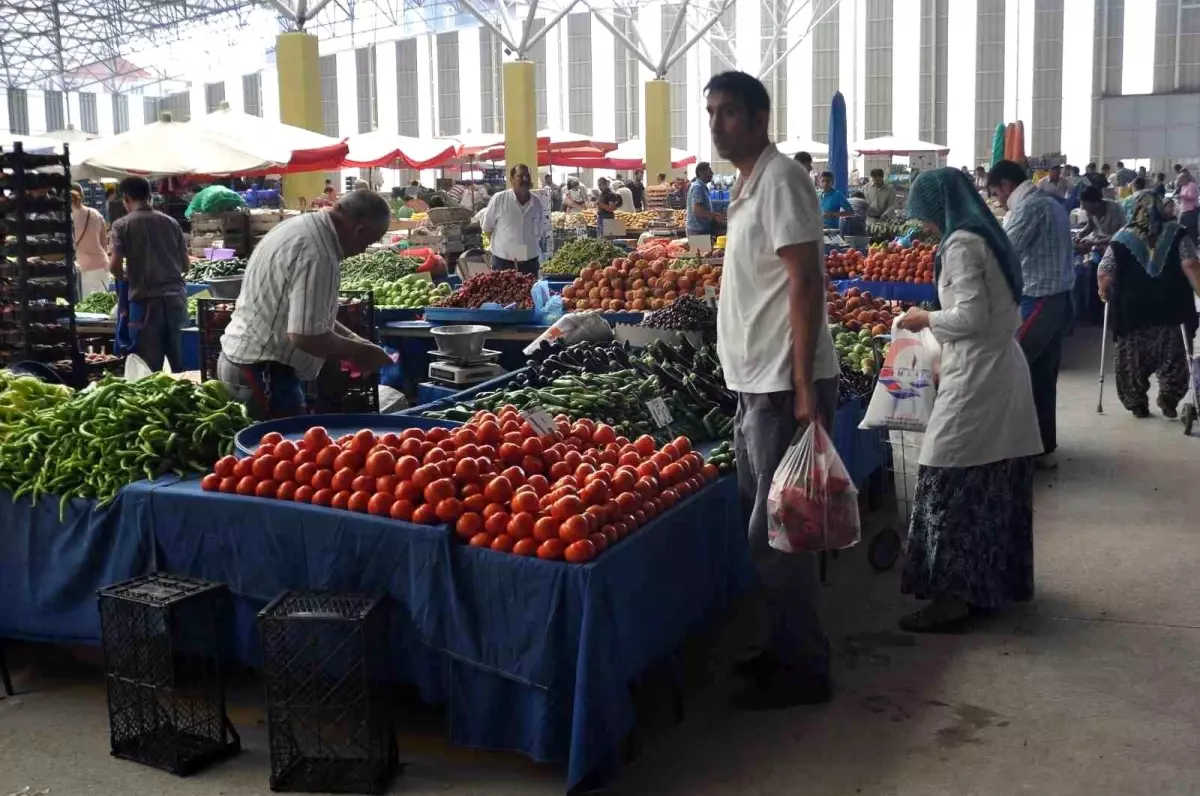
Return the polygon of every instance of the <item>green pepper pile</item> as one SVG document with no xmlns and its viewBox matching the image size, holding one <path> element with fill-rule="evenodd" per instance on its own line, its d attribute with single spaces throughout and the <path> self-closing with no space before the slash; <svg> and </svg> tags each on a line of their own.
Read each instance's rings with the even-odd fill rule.
<svg viewBox="0 0 1200 796">
<path fill-rule="evenodd" d="M 553 257 L 541 267 L 542 275 L 578 276 L 581 270 L 595 261 L 606 267 L 615 258 L 626 257 L 628 253 L 611 242 L 601 239 L 583 237 L 569 241 L 556 251 Z"/>
<path fill-rule="evenodd" d="M 109 314 L 116 308 L 118 300 L 116 293 L 104 291 L 90 294 L 79 301 L 75 305 L 75 312 L 82 313 Z"/>
<path fill-rule="evenodd" d="M 60 520 L 71 497 L 97 499 L 100 506 L 111 502 L 121 488 L 144 477 L 152 479 L 172 471 L 181 478 L 187 471 L 206 472 L 218 457 L 232 453 L 234 435 L 250 423 L 243 405 L 233 402 L 225 386 L 216 380 L 198 384 L 158 374 L 130 382 L 111 376 L 61 402 L 23 414 L 0 424 L 0 487 L 13 493 L 14 499 L 28 495 L 35 501 L 44 494 L 60 495 Z"/>
<path fill-rule="evenodd" d="M 343 287 L 352 282 L 368 282 L 374 284 L 381 284 L 394 282 L 406 276 L 414 273 L 423 262 L 422 258 L 406 256 L 398 252 L 390 250 L 381 250 L 373 252 L 367 252 L 347 258 L 341 262 L 341 278 Z"/>
<path fill-rule="evenodd" d="M 51 408 L 69 399 L 73 390 L 62 385 L 46 383 L 33 376 L 18 376 L 6 370 L 0 372 L 0 423 L 8 423 L 36 410 Z"/>
</svg>

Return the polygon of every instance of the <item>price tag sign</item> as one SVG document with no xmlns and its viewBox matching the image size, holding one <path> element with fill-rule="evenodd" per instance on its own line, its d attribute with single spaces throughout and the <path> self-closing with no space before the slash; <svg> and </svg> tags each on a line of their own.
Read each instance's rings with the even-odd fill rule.
<svg viewBox="0 0 1200 796">
<path fill-rule="evenodd" d="M 651 418 L 657 427 L 661 428 L 670 424 L 673 419 L 664 399 L 660 397 L 656 397 L 646 402 L 647 408 L 651 414 Z"/>
<path fill-rule="evenodd" d="M 553 419 L 543 407 L 535 406 L 522 410 L 520 413 L 523 419 L 528 422 L 538 436 L 551 435 L 556 434 L 558 429 Z"/>
<path fill-rule="evenodd" d="M 692 234 L 688 236 L 688 245 L 691 252 L 697 254 L 706 254 L 712 251 L 713 244 L 711 235 L 703 234 Z"/>
<path fill-rule="evenodd" d="M 717 298 L 717 292 L 715 286 L 709 285 L 704 287 L 704 296 L 706 301 L 710 307 L 715 307 Z"/>
</svg>

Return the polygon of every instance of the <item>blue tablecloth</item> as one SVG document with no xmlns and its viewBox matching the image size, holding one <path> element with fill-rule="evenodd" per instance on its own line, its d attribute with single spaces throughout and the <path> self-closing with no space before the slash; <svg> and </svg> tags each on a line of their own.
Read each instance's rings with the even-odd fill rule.
<svg viewBox="0 0 1200 796">
<path fill-rule="evenodd" d="M 869 292 L 877 298 L 913 302 L 933 302 L 937 300 L 937 293 L 936 286 L 932 284 L 913 284 L 897 282 L 869 282 L 859 279 L 850 280 L 834 280 L 833 284 L 838 293 L 844 293 L 851 288 L 856 287 L 863 291 Z"/>
<path fill-rule="evenodd" d="M 201 492 L 196 481 L 168 484 L 137 483 L 124 490 L 120 527 L 131 539 L 155 538 L 158 566 L 163 570 L 226 582 L 237 599 L 233 632 L 239 657 L 251 664 L 260 656 L 253 614 L 285 588 L 384 591 L 394 598 L 393 646 L 397 676 L 418 684 L 427 699 L 446 703 L 452 741 L 468 746 L 519 750 L 539 761 L 567 762 L 569 787 L 616 764 L 620 743 L 635 722 L 628 686 L 652 663 L 674 651 L 687 634 L 711 621 L 749 581 L 750 571 L 734 478 L 725 478 L 675 508 L 587 566 L 570 566 L 469 548 L 453 542 L 447 531 L 316 507 Z M 79 596 L 94 613 L 93 583 Z"/>
<path fill-rule="evenodd" d="M 9 493 L 0 491 L 0 636 L 27 640 L 95 643 L 99 638 L 99 617 L 95 596 L 98 588 L 155 570 L 152 524 L 138 521 L 136 511 L 125 505 L 123 493 L 107 508 L 96 508 L 93 501 L 75 500 L 68 506 L 64 522 L 59 522 L 59 498 L 42 498 L 35 506 L 25 497 L 14 503 Z"/>
<path fill-rule="evenodd" d="M 416 405 L 422 405 L 449 398 L 459 393 L 460 390 L 450 387 L 429 382 L 421 382 L 417 388 Z"/>
</svg>

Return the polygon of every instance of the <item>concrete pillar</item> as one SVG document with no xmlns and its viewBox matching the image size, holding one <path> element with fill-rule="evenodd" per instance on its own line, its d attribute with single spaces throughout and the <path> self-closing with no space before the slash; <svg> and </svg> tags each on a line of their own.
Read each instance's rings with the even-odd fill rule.
<svg viewBox="0 0 1200 796">
<path fill-rule="evenodd" d="M 516 164 L 526 164 L 533 175 L 537 173 L 537 150 L 535 68 L 534 62 L 522 60 L 503 64 L 505 147 L 506 171 Z"/>
<path fill-rule="evenodd" d="M 276 58 L 278 79 L 279 119 L 283 123 L 318 132 L 322 130 L 321 90 L 318 62 L 318 41 L 316 36 L 303 33 L 285 33 L 277 37 Z M 324 173 L 288 174 L 284 181 L 284 201 L 288 207 L 297 208 L 319 196 L 323 188 Z"/>
<path fill-rule="evenodd" d="M 647 182 L 654 185 L 657 173 L 671 173 L 670 144 L 671 140 L 670 83 L 664 79 L 655 79 L 645 83 L 645 99 L 643 111 L 646 121 L 645 153 Z"/>
</svg>

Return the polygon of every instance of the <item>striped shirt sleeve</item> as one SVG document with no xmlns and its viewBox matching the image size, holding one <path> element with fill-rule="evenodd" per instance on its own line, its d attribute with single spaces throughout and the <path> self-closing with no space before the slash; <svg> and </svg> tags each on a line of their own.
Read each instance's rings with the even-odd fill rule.
<svg viewBox="0 0 1200 796">
<path fill-rule="evenodd" d="M 290 288 L 287 327 L 287 333 L 311 336 L 320 335 L 330 331 L 333 325 L 333 309 L 336 304 L 338 270 L 328 267 L 329 258 L 321 256 L 316 250 L 307 248 L 308 245 L 321 246 L 322 242 L 310 244 L 305 246 L 297 247 L 300 258 L 295 262 L 292 284 Z"/>
</svg>

